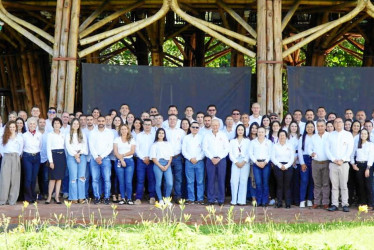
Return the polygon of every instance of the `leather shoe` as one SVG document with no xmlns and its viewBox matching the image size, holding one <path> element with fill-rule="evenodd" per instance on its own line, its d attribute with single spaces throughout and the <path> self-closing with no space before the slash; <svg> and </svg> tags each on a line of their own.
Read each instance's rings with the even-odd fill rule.
<svg viewBox="0 0 374 250">
<path fill-rule="evenodd" d="M 328 207 L 328 211 L 333 212 L 334 211 L 338 211 L 338 208 L 334 205 L 332 205 L 329 209 Z"/>
<path fill-rule="evenodd" d="M 318 209 L 319 207 L 319 205 L 315 204 L 312 206 L 312 209 Z"/>
<path fill-rule="evenodd" d="M 343 212 L 349 212 L 350 211 L 348 206 L 343 206 Z"/>
<path fill-rule="evenodd" d="M 275 207 L 277 208 L 281 208 L 282 207 L 282 203 L 277 203 Z"/>
<path fill-rule="evenodd" d="M 330 206 L 326 204 L 324 205 L 323 206 L 324 209 L 328 209 L 329 207 Z"/>
</svg>

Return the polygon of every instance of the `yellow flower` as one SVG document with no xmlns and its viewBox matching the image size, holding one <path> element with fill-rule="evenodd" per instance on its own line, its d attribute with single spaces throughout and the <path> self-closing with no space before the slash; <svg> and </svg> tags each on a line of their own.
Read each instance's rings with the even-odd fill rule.
<svg viewBox="0 0 374 250">
<path fill-rule="evenodd" d="M 29 202 L 28 201 L 24 201 L 23 203 L 23 207 L 26 208 L 29 206 Z"/>
<path fill-rule="evenodd" d="M 68 209 L 69 208 L 70 208 L 72 204 L 71 200 L 70 202 L 66 200 L 65 199 L 64 203 Z"/>
<path fill-rule="evenodd" d="M 221 215 L 216 215 L 216 218 L 217 222 L 221 223 L 223 220 L 223 216 Z"/>
<path fill-rule="evenodd" d="M 155 207 L 161 209 L 162 209 L 162 205 L 157 201 L 156 200 Z"/>
<path fill-rule="evenodd" d="M 366 205 L 361 205 L 361 207 L 360 205 L 358 209 L 359 211 L 360 212 L 368 213 L 368 206 Z"/>
<path fill-rule="evenodd" d="M 245 220 L 245 223 L 251 224 L 253 221 L 255 219 L 249 216 L 247 216 Z"/>
<path fill-rule="evenodd" d="M 255 200 L 252 201 L 252 206 L 255 207 L 257 207 L 257 201 Z"/>
</svg>

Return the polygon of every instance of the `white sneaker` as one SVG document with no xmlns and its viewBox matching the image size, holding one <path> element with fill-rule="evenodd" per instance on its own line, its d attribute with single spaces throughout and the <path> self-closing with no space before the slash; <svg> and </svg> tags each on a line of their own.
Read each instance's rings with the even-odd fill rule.
<svg viewBox="0 0 374 250">
<path fill-rule="evenodd" d="M 300 204 L 300 208 L 305 208 L 305 201 L 301 201 Z"/>
<path fill-rule="evenodd" d="M 308 200 L 307 202 L 307 206 L 310 207 L 314 206 L 313 205 L 312 201 Z"/>
<path fill-rule="evenodd" d="M 150 205 L 154 205 L 155 203 L 155 198 L 153 197 L 149 199 L 151 200 L 149 201 Z"/>
<path fill-rule="evenodd" d="M 271 199 L 269 203 L 270 206 L 273 206 L 275 203 L 275 199 Z"/>
<path fill-rule="evenodd" d="M 142 204 L 142 203 L 140 199 L 136 199 L 135 201 L 135 205 L 139 205 Z"/>
<path fill-rule="evenodd" d="M 160 200 L 159 203 L 160 205 L 164 205 L 165 204 L 163 200 Z"/>
</svg>

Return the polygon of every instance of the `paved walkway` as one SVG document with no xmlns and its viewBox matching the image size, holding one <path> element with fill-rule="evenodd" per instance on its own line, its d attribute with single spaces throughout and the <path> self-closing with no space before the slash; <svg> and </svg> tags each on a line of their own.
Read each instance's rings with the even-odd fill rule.
<svg viewBox="0 0 374 250">
<path fill-rule="evenodd" d="M 301 208 L 293 206 L 290 209 L 270 207 L 266 208 L 255 208 L 251 206 L 235 206 L 233 212 L 234 220 L 238 222 L 242 214 L 243 221 L 249 215 L 255 215 L 255 222 L 265 222 L 270 220 L 277 223 L 285 222 L 286 223 L 293 223 L 312 222 L 316 223 L 336 221 L 352 221 L 358 219 L 358 212 L 357 208 L 352 208 L 348 214 L 341 211 L 331 212 L 321 209 Z M 54 214 L 66 216 L 67 211 L 72 218 L 75 218 L 77 223 L 89 223 L 91 217 L 97 223 L 105 219 L 106 221 L 113 218 L 113 210 L 112 206 L 103 204 L 97 205 L 91 204 L 74 204 L 68 209 L 64 203 L 60 205 L 54 204 L 45 205 L 44 202 L 37 204 L 37 208 L 31 204 L 24 211 L 25 218 L 30 220 L 35 217 L 35 213 L 39 212 L 41 220 L 48 220 L 52 223 L 57 221 Z M 139 222 L 143 219 L 151 220 L 162 217 L 162 213 L 160 209 L 148 204 L 136 205 L 116 205 L 118 213 L 115 223 L 120 224 L 133 224 Z M 200 224 L 204 223 L 202 216 L 208 215 L 207 207 L 200 205 L 185 205 L 184 214 L 191 214 L 191 219 L 188 221 L 192 224 L 196 223 Z M 0 215 L 3 214 L 11 218 L 11 224 L 18 224 L 18 216 L 22 214 L 23 203 L 19 202 L 14 206 L 0 206 Z M 215 205 L 216 214 L 226 216 L 230 206 L 226 205 L 222 207 Z M 370 219 L 374 218 L 374 212 L 370 211 L 366 214 L 361 212 L 360 219 Z M 172 213 L 179 219 L 181 212 L 180 207 L 176 205 Z"/>
</svg>

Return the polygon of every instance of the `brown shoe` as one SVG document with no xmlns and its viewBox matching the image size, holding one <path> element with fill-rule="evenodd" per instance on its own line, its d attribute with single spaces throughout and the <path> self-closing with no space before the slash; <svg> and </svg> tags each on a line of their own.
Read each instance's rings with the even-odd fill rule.
<svg viewBox="0 0 374 250">
<path fill-rule="evenodd" d="M 319 207 L 319 205 L 315 204 L 312 206 L 312 209 L 318 209 Z"/>
<path fill-rule="evenodd" d="M 77 204 L 79 202 L 76 200 L 71 200 L 72 204 Z"/>
<path fill-rule="evenodd" d="M 329 207 L 329 205 L 327 204 L 325 205 L 323 205 L 324 210 L 325 209 L 328 209 Z"/>
<path fill-rule="evenodd" d="M 85 204 L 86 203 L 86 199 L 79 199 L 79 203 L 81 204 Z"/>
</svg>

